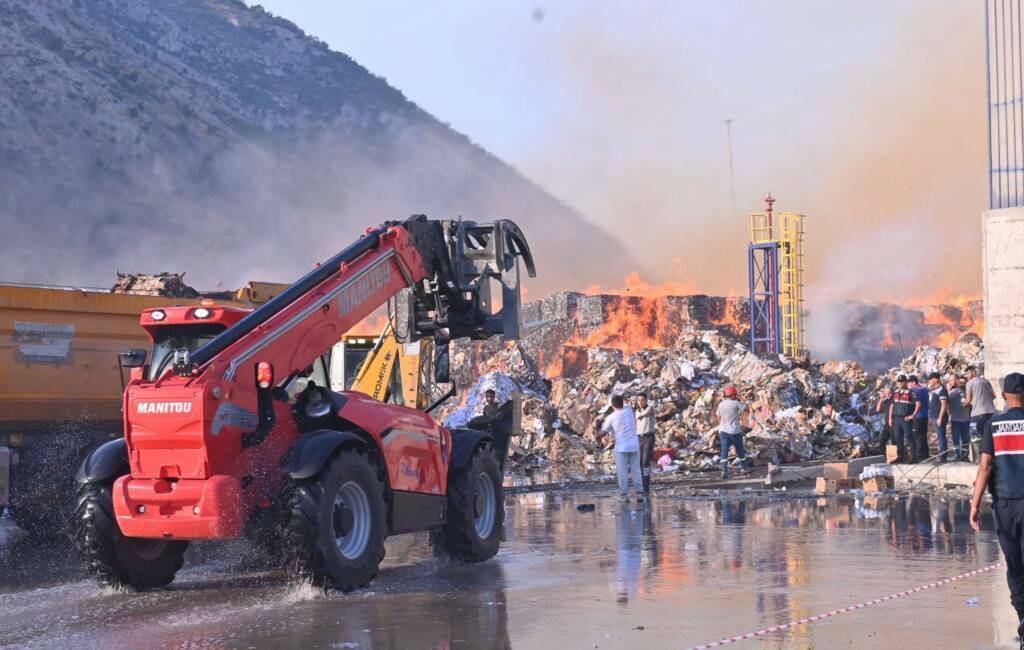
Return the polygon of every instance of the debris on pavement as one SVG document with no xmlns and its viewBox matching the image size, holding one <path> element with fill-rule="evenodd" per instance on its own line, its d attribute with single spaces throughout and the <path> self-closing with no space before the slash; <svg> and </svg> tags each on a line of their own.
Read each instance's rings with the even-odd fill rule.
<svg viewBox="0 0 1024 650">
<path fill-rule="evenodd" d="M 968 331 L 942 349 L 921 345 L 895 367 L 879 374 L 869 373 L 856 361 L 839 359 L 822 361 L 756 357 L 745 345 L 744 303 L 701 296 L 682 296 L 659 307 L 648 323 L 622 323 L 622 312 L 641 318 L 644 299 L 621 296 L 589 296 L 564 292 L 524 307 L 524 312 L 534 320 L 524 323 L 525 337 L 516 343 L 455 341 L 452 366 L 459 369 L 455 379 L 462 401 L 449 407 L 447 424 L 459 427 L 482 409 L 482 391 L 494 388 L 501 402 L 517 391 L 523 398 L 522 436 L 510 446 L 513 463 L 521 466 L 549 464 L 606 471 L 614 462 L 610 440 L 595 424 L 615 393 L 631 400 L 644 392 L 656 409 L 655 472 L 718 470 L 719 442 L 714 417 L 725 384 L 735 385 L 749 410 L 749 430 L 745 432 L 745 445 L 754 467 L 814 461 L 838 461 L 885 453 L 878 440 L 886 417 L 872 412 L 882 388 L 900 373 L 956 372 L 985 361 L 982 338 Z"/>
</svg>

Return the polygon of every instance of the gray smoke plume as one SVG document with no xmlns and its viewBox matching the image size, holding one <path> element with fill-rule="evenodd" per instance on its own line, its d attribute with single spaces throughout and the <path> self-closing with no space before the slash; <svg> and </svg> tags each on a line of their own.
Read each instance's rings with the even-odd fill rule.
<svg viewBox="0 0 1024 650">
<path fill-rule="evenodd" d="M 542 275 L 532 288 L 539 293 L 560 286 L 566 276 L 612 282 L 622 275 L 606 261 L 632 262 L 618 241 L 487 152 L 418 108 L 380 78 L 283 20 L 233 0 L 102 0 L 79 2 L 0 0 L 0 85 L 0 227 L 4 233 L 2 280 L 109 286 L 116 271 L 185 271 L 191 284 L 202 289 L 230 288 L 251 280 L 290 281 L 353 240 L 368 226 L 422 212 L 434 218 L 514 219 L 521 225 L 534 249 Z"/>
</svg>

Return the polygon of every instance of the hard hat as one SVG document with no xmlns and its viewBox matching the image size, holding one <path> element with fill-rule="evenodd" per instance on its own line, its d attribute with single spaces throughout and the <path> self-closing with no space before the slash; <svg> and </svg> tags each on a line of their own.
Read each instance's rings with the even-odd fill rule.
<svg viewBox="0 0 1024 650">
<path fill-rule="evenodd" d="M 738 392 L 734 385 L 727 385 L 724 390 L 724 395 L 727 397 L 733 397 L 737 396 Z"/>
</svg>

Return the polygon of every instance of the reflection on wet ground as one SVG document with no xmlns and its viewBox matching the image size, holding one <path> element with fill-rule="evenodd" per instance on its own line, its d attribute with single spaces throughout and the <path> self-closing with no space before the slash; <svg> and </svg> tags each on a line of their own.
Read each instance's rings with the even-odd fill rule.
<svg viewBox="0 0 1024 650">
<path fill-rule="evenodd" d="M 998 550 L 991 528 L 978 535 L 969 530 L 967 501 L 934 496 L 860 500 L 730 495 L 710 498 L 681 498 L 662 493 L 647 504 L 623 504 L 606 492 L 567 491 L 525 494 L 507 498 L 507 539 L 497 559 L 477 566 L 446 565 L 433 559 L 425 535 L 400 536 L 389 542 L 387 563 L 371 589 L 347 595 L 329 594 L 285 580 L 278 571 L 252 568 L 243 543 L 193 547 L 184 570 L 169 590 L 143 594 L 118 593 L 95 587 L 63 545 L 40 548 L 5 521 L 0 522 L 0 647 L 202 648 L 566 648 L 683 647 L 790 621 L 997 562 Z M 1011 643 L 1014 625 L 1000 571 L 736 646 L 766 648 L 902 647 L 991 648 Z M 593 512 L 577 512 L 579 503 L 596 503 Z"/>
</svg>

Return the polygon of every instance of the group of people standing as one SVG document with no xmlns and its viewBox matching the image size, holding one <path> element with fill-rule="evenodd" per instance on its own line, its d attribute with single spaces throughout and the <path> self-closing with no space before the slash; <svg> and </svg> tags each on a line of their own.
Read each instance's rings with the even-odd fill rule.
<svg viewBox="0 0 1024 650">
<path fill-rule="evenodd" d="M 895 388 L 884 387 L 874 411 L 886 417 L 880 442 L 884 446 L 890 443 L 896 444 L 899 462 L 919 463 L 931 457 L 928 442 L 929 425 L 936 435 L 938 448 L 937 459 L 941 463 L 950 460 L 967 460 L 973 431 L 979 434 L 995 412 L 994 390 L 990 382 L 978 374 L 977 368 L 969 367 L 965 375 L 954 373 L 944 380 L 938 372 L 930 373 L 926 385 L 922 385 L 916 375 L 898 375 Z M 948 429 L 952 439 L 952 447 L 947 436 Z"/>
<path fill-rule="evenodd" d="M 637 396 L 635 405 L 628 404 L 620 394 L 611 397 L 611 404 L 604 416 L 595 421 L 595 426 L 605 433 L 613 435 L 619 493 L 622 498 L 628 499 L 629 477 L 631 476 L 637 501 L 642 501 L 650 492 L 650 482 L 655 445 L 656 419 L 655 410 L 645 393 Z M 728 478 L 728 461 L 730 450 L 735 450 L 737 463 L 746 464 L 746 454 L 743 442 L 743 427 L 742 420 L 745 406 L 738 398 L 738 392 L 734 386 L 729 385 L 724 388 L 724 399 L 720 402 L 716 413 L 718 421 L 722 478 Z"/>
</svg>

